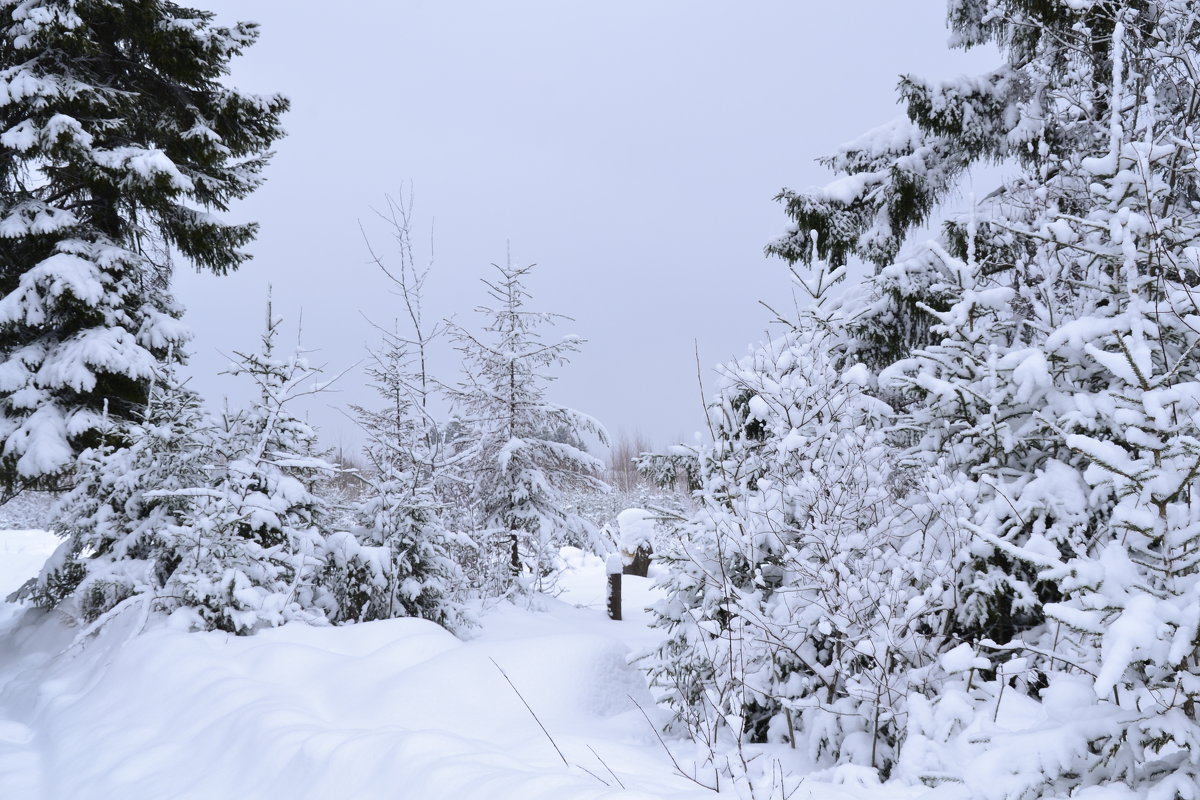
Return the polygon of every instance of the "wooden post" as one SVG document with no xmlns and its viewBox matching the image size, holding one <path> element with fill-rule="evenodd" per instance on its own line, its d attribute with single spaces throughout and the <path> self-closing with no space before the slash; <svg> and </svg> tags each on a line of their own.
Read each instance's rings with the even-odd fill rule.
<svg viewBox="0 0 1200 800">
<path fill-rule="evenodd" d="M 610 619 L 618 621 L 622 619 L 622 601 L 621 594 L 622 582 L 623 560 L 619 553 L 610 556 L 606 562 L 607 582 L 607 608 Z"/>
<path fill-rule="evenodd" d="M 641 577 L 647 577 L 652 557 L 652 551 L 648 545 L 638 546 L 628 563 L 624 564 L 623 573 L 627 575 L 631 575 Z"/>
</svg>

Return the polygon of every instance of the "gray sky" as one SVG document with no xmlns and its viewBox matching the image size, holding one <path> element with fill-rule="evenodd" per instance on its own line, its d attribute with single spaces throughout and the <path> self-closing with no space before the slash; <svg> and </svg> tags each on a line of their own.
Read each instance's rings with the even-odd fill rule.
<svg viewBox="0 0 1200 800">
<path fill-rule="evenodd" d="M 338 9 L 310 0 L 194 0 L 226 21 L 244 18 L 262 23 L 261 41 L 233 65 L 232 83 L 248 91 L 286 93 L 294 104 L 265 185 L 231 215 L 262 223 L 253 258 L 237 275 L 217 279 L 181 269 L 176 288 L 194 330 L 193 385 L 211 399 L 245 396 L 236 382 L 214 376 L 228 361 L 219 354 L 255 347 L 268 283 L 291 331 L 303 316 L 303 340 L 334 373 L 361 361 L 375 337 L 364 316 L 387 325 L 399 310 L 383 276 L 371 263 L 358 226 L 363 220 L 379 253 L 392 255 L 387 229 L 371 220 L 386 194 L 413 187 L 419 260 L 435 255 L 426 313 L 474 324 L 472 308 L 485 299 L 480 279 L 511 245 L 514 262 L 539 264 L 531 285 L 536 307 L 576 318 L 558 330 L 589 339 L 552 388 L 551 399 L 597 416 L 612 432 L 640 430 L 658 445 L 690 437 L 703 424 L 693 341 L 711 389 L 711 368 L 763 338 L 769 314 L 757 302 L 790 303 L 787 265 L 761 255 L 764 244 L 784 231 L 787 219 L 772 198 L 781 187 L 801 189 L 829 178 L 813 159 L 900 113 L 893 98 L 897 75 L 906 71 L 932 78 L 985 71 L 998 63 L 994 53 L 948 51 L 942 0 L 749 0 L 739 3 L 698 0 L 350 0 Z M 330 444 L 358 442 L 354 428 L 334 407 L 373 401 L 360 371 L 352 370 L 333 393 L 305 407 Z M 457 363 L 447 356 L 439 371 L 455 378 Z"/>
</svg>

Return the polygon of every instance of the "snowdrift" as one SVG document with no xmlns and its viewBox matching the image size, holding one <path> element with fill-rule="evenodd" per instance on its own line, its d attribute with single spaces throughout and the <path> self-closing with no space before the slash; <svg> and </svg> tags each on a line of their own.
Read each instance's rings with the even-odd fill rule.
<svg viewBox="0 0 1200 800">
<path fill-rule="evenodd" d="M 71 644 L 77 633 L 34 611 L 8 612 L 0 636 L 0 746 L 0 797 L 84 800 L 183 798 L 459 798 L 575 800 L 598 798 L 687 798 L 711 795 L 671 773 L 671 767 L 637 703 L 653 712 L 643 676 L 627 664 L 628 649 L 599 611 L 549 600 L 543 613 L 503 606 L 488 614 L 491 622 L 476 639 L 464 643 L 430 622 L 404 619 L 322 628 L 293 624 L 245 638 L 221 633 L 186 633 L 163 624 L 138 632 L 144 621 L 134 610 L 122 615 L 93 637 Z M 602 591 L 601 570 L 596 564 L 597 591 Z"/>
</svg>

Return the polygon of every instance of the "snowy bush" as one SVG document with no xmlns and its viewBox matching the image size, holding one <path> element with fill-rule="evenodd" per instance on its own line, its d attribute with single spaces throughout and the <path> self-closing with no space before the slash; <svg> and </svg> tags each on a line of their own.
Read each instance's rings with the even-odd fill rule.
<svg viewBox="0 0 1200 800">
<path fill-rule="evenodd" d="M 700 508 L 659 553 L 672 569 L 666 585 L 670 595 L 655 610 L 670 639 L 650 660 L 650 674 L 686 728 L 718 751 L 741 741 L 787 741 L 807 750 L 816 763 L 854 763 L 885 768 L 893 762 L 904 725 L 904 699 L 932 653 L 925 593 L 937 600 L 938 539 L 912 536 L 914 513 L 898 504 L 882 424 L 889 410 L 864 392 L 858 381 L 860 370 L 843 362 L 837 337 L 816 320 L 805 319 L 792 332 L 755 350 L 750 357 L 725 369 L 719 397 L 709 409 L 717 437 L 704 459 Z"/>
</svg>

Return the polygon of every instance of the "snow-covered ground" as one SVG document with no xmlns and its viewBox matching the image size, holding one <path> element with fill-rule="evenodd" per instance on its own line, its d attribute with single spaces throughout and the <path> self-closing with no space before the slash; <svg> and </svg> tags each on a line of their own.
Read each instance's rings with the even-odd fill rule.
<svg viewBox="0 0 1200 800">
<path fill-rule="evenodd" d="M 0 608 L 0 797 L 6 800 L 344 798 L 547 800 L 697 798 L 713 794 L 678 775 L 642 710 L 660 722 L 641 673 L 627 664 L 627 654 L 655 641 L 643 610 L 653 593 L 649 580 L 625 577 L 626 620 L 611 622 L 603 612 L 604 572 L 601 560 L 575 553 L 561 579 L 563 594 L 536 611 L 503 604 L 485 613 L 478 635 L 465 643 L 425 621 L 404 619 L 331 628 L 290 625 L 250 637 L 186 633 L 162 624 L 140 631 L 145 621 L 134 611 L 119 618 L 85 641 L 72 643 L 80 633 L 11 606 Z M 44 532 L 0 531 L 0 593 L 11 591 L 33 572 L 57 542 Z M 879 789 L 819 782 L 794 795 L 797 799 L 884 796 Z M 912 797 L 921 791 L 892 786 L 886 797 Z"/>
<path fill-rule="evenodd" d="M 639 606 L 649 599 L 648 580 L 627 578 L 628 620 L 616 624 L 602 614 L 604 569 L 598 559 L 577 557 L 565 580 L 563 599 L 545 601 L 541 612 L 504 605 L 490 611 L 476 638 L 464 643 L 427 621 L 401 619 L 336 628 L 291 625 L 252 637 L 185 633 L 163 626 L 132 636 L 142 621 L 135 611 L 73 648 L 74 631 L 50 624 L 22 625 L 11 606 L 0 626 L 0 794 L 4 798 L 373 798 L 496 798 L 691 797 L 701 790 L 671 773 L 671 767 L 636 702 L 651 711 L 652 704 L 641 675 L 625 663 L 627 650 L 650 641 Z M 35 571 L 57 542 L 43 532 L 0 533 L 0 591 L 8 593 Z"/>
<path fill-rule="evenodd" d="M 19 587 L 23 583 L 38 572 L 44 562 L 59 544 L 58 538 L 44 530 L 0 530 L 0 602 Z"/>
</svg>

